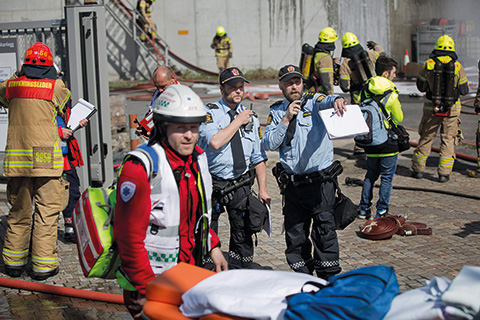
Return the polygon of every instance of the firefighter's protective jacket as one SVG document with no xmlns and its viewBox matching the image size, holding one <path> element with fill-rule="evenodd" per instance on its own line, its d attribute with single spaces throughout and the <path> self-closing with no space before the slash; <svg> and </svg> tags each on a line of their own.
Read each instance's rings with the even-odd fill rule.
<svg viewBox="0 0 480 320">
<path fill-rule="evenodd" d="M 8 133 L 3 170 L 5 177 L 59 177 L 62 173 L 64 164 L 57 127 L 56 118 L 58 112 L 62 110 L 71 97 L 71 93 L 65 86 L 62 80 L 38 79 L 31 79 L 24 76 L 19 77 L 15 75 L 0 84 L 0 103 L 8 109 Z"/>
<path fill-rule="evenodd" d="M 233 53 L 233 45 L 231 40 L 229 36 L 225 34 L 225 35 L 221 37 L 215 36 L 212 41 L 211 46 L 212 49 L 215 49 L 215 56 L 224 57 L 231 56 Z"/>
<path fill-rule="evenodd" d="M 334 93 L 333 87 L 334 83 L 334 75 L 333 60 L 330 54 L 326 52 L 317 52 L 314 57 L 314 76 L 316 77 L 318 86 L 318 93 L 322 93 L 328 95 L 330 95 Z"/>
<path fill-rule="evenodd" d="M 424 105 L 424 110 L 433 110 L 433 102 L 430 100 L 434 83 L 434 76 L 435 60 L 432 58 L 425 62 L 421 69 L 420 69 L 416 84 L 419 91 L 426 92 L 426 97 Z M 469 92 L 468 81 L 464 68 L 458 61 L 455 61 L 455 78 L 454 82 L 455 92 L 457 96 L 461 95 L 465 95 Z M 460 114 L 461 108 L 460 99 L 455 99 L 455 102 L 451 109 L 452 114 Z M 438 56 L 437 58 L 442 63 L 448 63 L 453 59 L 449 56 Z"/>
</svg>

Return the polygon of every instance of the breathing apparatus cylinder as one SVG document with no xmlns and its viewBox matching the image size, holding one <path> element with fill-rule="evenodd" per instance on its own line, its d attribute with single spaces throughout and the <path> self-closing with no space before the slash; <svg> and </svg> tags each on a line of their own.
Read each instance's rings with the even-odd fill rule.
<svg viewBox="0 0 480 320">
<path fill-rule="evenodd" d="M 443 65 L 440 61 L 435 61 L 435 64 L 433 70 L 434 77 L 433 81 L 432 96 L 432 100 L 433 104 L 437 109 L 442 103 L 442 99 L 443 77 Z"/>
<path fill-rule="evenodd" d="M 353 54 L 353 55 L 351 58 L 355 66 L 356 71 L 362 86 L 363 85 L 366 84 L 369 78 L 367 76 L 362 64 L 362 62 L 360 58 L 357 54 Z"/>
<path fill-rule="evenodd" d="M 455 64 L 453 60 L 452 60 L 445 64 L 444 67 L 444 96 L 445 104 L 447 107 L 451 107 L 455 102 L 455 68 Z"/>
<path fill-rule="evenodd" d="M 367 52 L 368 51 L 363 50 L 359 55 L 361 62 L 366 74 L 367 78 L 367 80 L 372 77 L 376 76 L 375 69 L 375 67 Z"/>
<path fill-rule="evenodd" d="M 307 43 L 302 44 L 302 49 L 300 61 L 299 65 L 302 71 L 302 76 L 303 74 L 304 78 L 309 78 L 310 76 L 314 52 L 314 48 L 310 45 Z"/>
</svg>

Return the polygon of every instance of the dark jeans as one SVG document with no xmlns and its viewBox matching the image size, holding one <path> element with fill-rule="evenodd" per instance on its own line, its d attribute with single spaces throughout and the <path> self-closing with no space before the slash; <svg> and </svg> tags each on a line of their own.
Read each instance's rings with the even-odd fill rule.
<svg viewBox="0 0 480 320">
<path fill-rule="evenodd" d="M 367 172 L 363 183 L 361 200 L 360 204 L 360 208 L 365 210 L 371 207 L 372 203 L 374 185 L 377 179 L 381 176 L 381 181 L 379 191 L 379 199 L 377 202 L 376 207 L 377 211 L 388 209 L 390 196 L 391 195 L 393 178 L 397 167 L 398 153 L 397 155 L 384 157 L 367 157 Z"/>
<path fill-rule="evenodd" d="M 74 166 L 71 166 L 70 170 L 63 172 L 66 174 L 67 180 L 70 183 L 69 188 L 69 200 L 67 206 L 63 211 L 63 215 L 65 222 L 65 228 L 71 228 L 73 225 L 73 213 L 76 205 L 81 195 L 80 190 L 80 181 Z"/>
</svg>

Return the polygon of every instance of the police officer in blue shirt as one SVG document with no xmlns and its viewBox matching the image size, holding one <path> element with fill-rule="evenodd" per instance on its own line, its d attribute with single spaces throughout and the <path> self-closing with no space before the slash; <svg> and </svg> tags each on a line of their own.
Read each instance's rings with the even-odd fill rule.
<svg viewBox="0 0 480 320">
<path fill-rule="evenodd" d="M 224 207 L 227 210 L 230 224 L 229 263 L 229 268 L 251 268 L 253 261 L 254 249 L 252 235 L 248 222 L 252 201 L 269 205 L 271 199 L 266 188 L 266 163 L 267 158 L 261 142 L 261 134 L 259 121 L 255 113 L 243 106 L 241 102 L 244 96 L 244 83 L 248 82 L 238 68 L 232 67 L 224 70 L 220 75 L 219 81 L 222 98 L 219 102 L 206 104 L 207 119 L 200 127 L 199 145 L 205 150 L 208 159 L 209 169 L 213 179 L 213 209 L 211 228 L 218 232 L 218 218 Z M 251 196 L 251 188 L 256 176 L 258 184 L 259 199 Z"/>
<path fill-rule="evenodd" d="M 303 93 L 303 82 L 300 68 L 293 65 L 286 65 L 279 70 L 279 86 L 285 98 L 271 106 L 263 141 L 266 150 L 280 150 L 280 163 L 275 167 L 274 172 L 284 198 L 283 212 L 287 248 L 285 252 L 288 264 L 296 272 L 313 274 L 314 269 L 318 277 L 327 279 L 341 271 L 339 263 L 339 249 L 333 214 L 333 207 L 335 203 L 335 183 L 326 174 L 333 166 L 333 146 L 319 114 L 319 110 L 333 108 L 340 115 L 344 113 L 346 101 L 341 96 L 307 93 Z"/>
</svg>

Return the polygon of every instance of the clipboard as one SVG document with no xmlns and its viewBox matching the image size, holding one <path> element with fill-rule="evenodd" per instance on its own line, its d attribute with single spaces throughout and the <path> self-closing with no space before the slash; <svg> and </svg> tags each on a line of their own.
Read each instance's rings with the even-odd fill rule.
<svg viewBox="0 0 480 320">
<path fill-rule="evenodd" d="M 80 120 L 85 119 L 89 119 L 97 112 L 97 108 L 84 99 L 80 98 L 76 104 L 71 108 L 71 115 L 68 122 L 67 127 L 73 130 L 74 132 L 80 128 Z"/>
<path fill-rule="evenodd" d="M 339 116 L 332 108 L 318 111 L 326 127 L 328 135 L 331 140 L 338 139 L 345 139 L 368 133 L 369 129 L 366 123 L 363 115 L 358 105 L 347 105 L 345 114 Z"/>
</svg>

